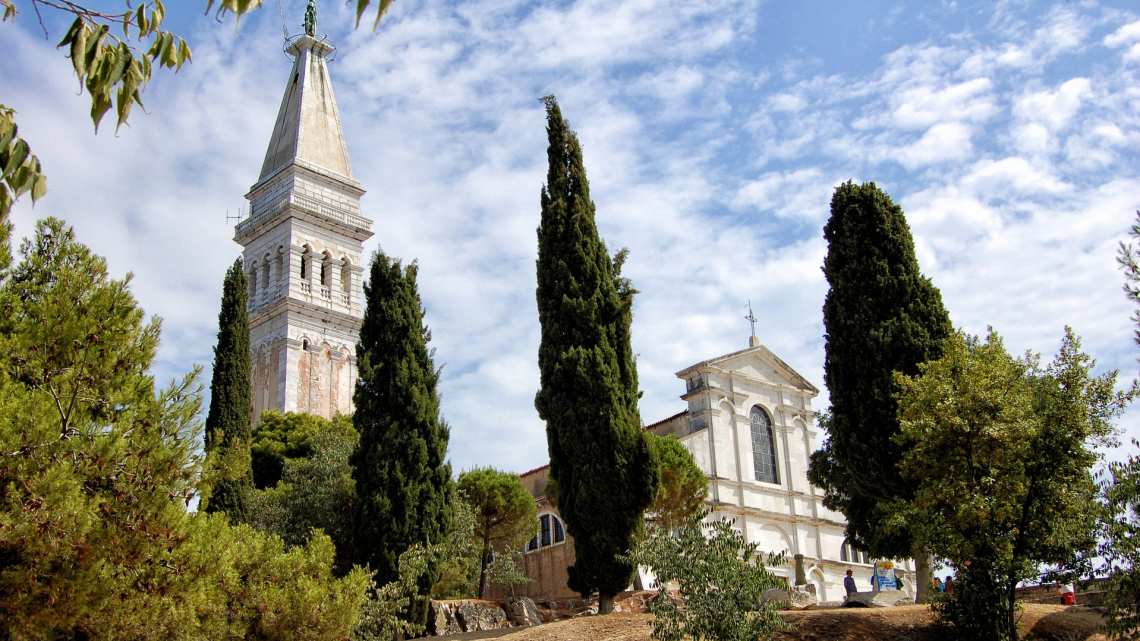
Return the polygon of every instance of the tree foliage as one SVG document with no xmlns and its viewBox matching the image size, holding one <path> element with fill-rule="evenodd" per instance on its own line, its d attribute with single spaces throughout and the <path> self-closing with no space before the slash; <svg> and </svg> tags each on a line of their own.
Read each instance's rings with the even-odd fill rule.
<svg viewBox="0 0 1140 641">
<path fill-rule="evenodd" d="M 329 574 L 333 551 L 329 539 L 321 537 L 286 554 L 281 541 L 211 515 L 187 513 L 186 508 L 197 492 L 202 460 L 197 453 L 201 399 L 197 371 L 157 392 L 149 373 L 160 333 L 157 320 L 147 321 L 129 291 L 128 280 L 111 280 L 104 260 L 92 254 L 60 220 L 41 221 L 33 238 L 22 243 L 22 261 L 0 285 L 0 343 L 7 358 L 0 370 L 0 619 L 4 638 L 189 638 L 334 639 L 348 633 L 358 616 L 368 577 L 361 571 L 335 581 Z"/>
<path fill-rule="evenodd" d="M 785 561 L 782 554 L 760 554 L 757 543 L 746 543 L 744 535 L 733 527 L 733 521 L 719 520 L 706 524 L 707 510 L 689 517 L 673 536 L 654 536 L 641 541 L 629 557 L 634 564 L 652 568 L 660 589 L 648 604 L 655 617 L 652 637 L 661 641 L 756 641 L 769 638 L 774 631 L 787 627 L 777 612 L 774 603 L 760 603 L 763 590 L 786 587 L 785 581 L 769 572 L 766 567 L 782 565 Z M 666 588 L 670 583 L 679 586 L 679 595 Z"/>
<path fill-rule="evenodd" d="M 940 357 L 942 342 L 953 330 L 938 289 L 920 272 L 909 227 L 902 209 L 872 182 L 859 185 L 849 182 L 837 187 L 831 205 L 831 216 L 823 231 L 829 246 L 823 269 L 830 286 L 824 305 L 825 347 L 825 379 L 832 401 L 828 443 L 811 457 L 809 477 L 813 484 L 825 490 L 824 506 L 846 515 L 848 537 L 875 556 L 890 558 L 909 556 L 915 551 L 906 531 L 884 529 L 882 507 L 896 498 L 910 498 L 914 485 L 903 479 L 895 463 L 904 456 L 906 444 L 894 439 L 899 430 L 894 372 L 916 375 L 919 364 Z"/>
<path fill-rule="evenodd" d="M 1043 567 L 1065 567 L 1078 553 L 1095 550 L 1098 513 L 1092 467 L 1099 458 L 1093 447 L 1108 443 L 1116 432 L 1111 422 L 1122 410 L 1128 397 L 1114 391 L 1116 371 L 1093 377 L 1094 361 L 1080 351 L 1080 340 L 1067 328 L 1059 354 L 1045 367 L 1034 354 L 1015 359 L 1007 353 L 999 336 L 993 331 L 984 339 L 958 334 L 947 340 L 942 358 L 920 366 L 918 376 L 898 376 L 900 432 L 897 440 L 907 445 L 900 467 L 905 478 L 916 485 L 912 499 L 893 502 L 895 527 L 913 529 L 934 553 L 968 578 L 957 582 L 953 600 L 985 605 L 947 610 L 960 633 L 974 639 L 1016 639 L 1015 590 L 1019 582 L 1037 579 Z"/>
<path fill-rule="evenodd" d="M 1123 637 L 1140 631 L 1140 456 L 1131 456 L 1126 461 L 1110 465 L 1103 487 L 1103 499 L 1106 507 L 1104 541 L 1100 551 L 1104 564 L 1100 571 L 1110 577 L 1105 602 L 1107 623 L 1106 628 L 1111 636 Z M 1117 261 L 1125 276 L 1125 292 L 1128 300 L 1138 306 L 1131 319 L 1136 326 L 1134 340 L 1140 346 L 1140 255 L 1130 243 L 1121 242 L 1118 252 Z M 1140 240 L 1140 210 L 1136 221 L 1131 228 L 1130 235 L 1133 240 Z M 1133 440 L 1133 446 L 1140 448 L 1140 441 Z"/>
<path fill-rule="evenodd" d="M 570 588 L 586 596 L 598 590 L 603 613 L 614 595 L 629 585 L 635 567 L 624 558 L 642 527 L 643 513 L 656 495 L 660 474 L 650 446 L 640 429 L 636 365 L 630 342 L 634 289 L 620 273 L 625 251 L 612 258 L 598 235 L 579 141 L 564 121 L 555 98 L 546 97 L 549 173 L 541 195 L 541 224 L 538 230 L 537 301 L 542 332 L 539 353 L 541 385 L 534 404 L 547 424 L 551 479 L 556 482 L 558 507 L 575 542 L 576 563 L 568 569 Z"/>
<path fill-rule="evenodd" d="M 478 598 L 477 585 L 481 564 L 480 555 L 482 548 L 475 534 L 476 518 L 474 510 L 466 501 L 458 500 L 453 504 L 452 521 L 452 530 L 441 546 L 439 580 L 432 586 L 431 597 L 438 600 L 447 599 Z"/>
<path fill-rule="evenodd" d="M 352 641 L 388 641 L 422 634 L 426 627 L 426 618 L 420 617 L 418 611 L 428 604 L 422 590 L 426 576 L 433 574 L 441 556 L 445 551 L 441 546 L 416 543 L 400 554 L 397 564 L 397 579 L 382 586 L 374 582 L 363 608 L 363 615 L 352 633 Z"/>
<path fill-rule="evenodd" d="M 373 257 L 368 281 L 364 287 L 366 305 L 357 354 L 359 380 L 354 397 L 354 425 L 361 437 L 351 459 L 359 499 L 354 520 L 359 562 L 375 570 L 377 583 L 382 585 L 399 579 L 399 557 L 416 543 L 427 546 L 440 544 L 452 528 L 451 507 L 455 495 L 450 465 L 445 461 L 450 430 L 441 418 L 437 388 L 439 375 L 427 346 L 431 333 L 423 323 L 424 313 L 416 283 L 417 265 L 406 266 L 378 251 Z M 439 578 L 439 564 L 436 558 L 419 587 L 424 597 Z M 428 603 L 424 599 L 409 611 L 412 623 L 426 621 Z"/>
<path fill-rule="evenodd" d="M 352 416 L 338 414 L 331 420 L 307 413 L 281 412 L 270 410 L 261 413 L 252 433 L 251 460 L 254 485 L 260 489 L 274 488 L 281 479 L 285 464 L 290 459 L 306 458 L 313 454 L 315 441 L 324 434 L 331 433 L 338 439 L 355 443 L 359 436 L 352 424 Z"/>
<path fill-rule="evenodd" d="M 341 575 L 349 571 L 355 558 L 353 521 L 356 505 L 356 492 L 349 459 L 358 442 L 354 431 L 325 429 L 311 436 L 305 456 L 284 459 L 280 482 L 272 488 L 251 492 L 247 520 L 258 530 L 278 536 L 289 546 L 305 546 L 319 531 L 329 536 L 336 549 L 336 572 Z"/>
<path fill-rule="evenodd" d="M 208 512 L 225 512 L 235 523 L 246 519 L 246 504 L 252 490 L 249 451 L 251 436 L 250 423 L 252 415 L 251 388 L 251 362 L 247 298 L 248 284 L 239 258 L 228 270 L 224 282 L 219 319 L 218 342 L 214 349 L 215 359 L 211 382 L 211 397 L 205 424 L 205 448 L 219 463 L 221 474 L 211 489 L 204 508 Z"/>
<path fill-rule="evenodd" d="M 646 511 L 646 520 L 651 533 L 668 533 L 684 525 L 693 516 L 702 512 L 708 493 L 708 479 L 697 465 L 690 451 L 686 448 L 672 435 L 664 437 L 647 434 L 660 465 L 661 481 L 656 497 Z"/>
<path fill-rule="evenodd" d="M 533 582 L 522 569 L 523 550 L 516 548 L 506 550 L 495 555 L 493 561 L 486 569 L 486 573 L 491 583 L 497 587 L 515 596 L 515 589 Z"/>
<path fill-rule="evenodd" d="M 1099 551 L 1104 561 L 1103 573 L 1109 577 L 1109 583 L 1105 590 L 1106 628 L 1110 637 L 1126 637 L 1140 631 L 1140 456 L 1131 456 L 1125 462 L 1111 464 L 1104 492 L 1107 506 L 1105 539 Z M 1133 440 L 1133 445 L 1140 448 L 1140 442 Z"/>
<path fill-rule="evenodd" d="M 518 475 L 489 468 L 477 468 L 461 473 L 458 479 L 457 487 L 460 500 L 470 505 L 475 517 L 474 535 L 478 541 L 481 552 L 480 579 L 477 593 L 481 599 L 485 593 L 487 567 L 492 552 L 503 553 L 511 549 L 520 549 L 538 530 L 537 512 L 535 501 Z"/>
</svg>

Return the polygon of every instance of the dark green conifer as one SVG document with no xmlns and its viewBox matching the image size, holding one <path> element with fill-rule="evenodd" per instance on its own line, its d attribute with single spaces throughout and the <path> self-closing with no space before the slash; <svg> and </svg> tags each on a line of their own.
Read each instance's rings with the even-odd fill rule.
<svg viewBox="0 0 1140 641">
<path fill-rule="evenodd" d="M 831 416 L 823 423 L 831 436 L 823 449 L 812 455 L 809 476 L 813 484 L 826 490 L 825 507 L 842 512 L 848 520 L 848 538 L 877 557 L 898 558 L 914 554 L 909 533 L 884 528 L 885 504 L 896 498 L 910 499 L 914 486 L 902 479 L 898 465 L 905 447 L 894 440 L 900 429 L 897 414 L 895 371 L 911 377 L 918 373 L 918 364 L 942 357 L 942 343 L 954 331 L 938 290 L 920 271 L 911 234 L 902 209 L 873 183 L 859 185 L 849 182 L 837 187 L 831 205 L 831 217 L 823 231 L 829 246 L 823 269 L 830 286 L 824 305 L 825 349 L 825 381 L 831 397 Z"/>
<path fill-rule="evenodd" d="M 618 556 L 627 554 L 643 524 L 643 513 L 655 497 L 660 474 L 656 460 L 640 428 L 636 366 L 630 343 L 633 289 L 620 272 L 624 250 L 612 260 L 595 227 L 595 216 L 578 139 L 563 120 L 555 98 L 546 97 L 549 173 L 541 195 L 542 215 L 538 231 L 537 300 L 542 333 L 539 354 L 541 388 L 536 397 L 536 407 L 547 424 L 552 486 L 557 488 L 557 505 L 575 542 L 576 562 L 569 569 L 568 587 L 586 596 L 598 591 L 603 614 L 612 608 L 612 597 L 629 585 L 635 568 Z"/>
<path fill-rule="evenodd" d="M 222 475 L 215 484 L 205 507 L 206 512 L 226 512 L 234 522 L 244 521 L 248 494 L 252 487 L 252 479 L 249 455 L 252 413 L 251 394 L 251 359 L 247 300 L 248 282 L 239 259 L 228 269 L 224 282 L 214 367 L 212 372 L 210 404 L 205 424 L 205 447 L 223 467 Z"/>
<path fill-rule="evenodd" d="M 357 352 L 359 380 L 354 396 L 354 425 L 359 434 L 359 443 L 351 458 L 358 497 L 355 525 L 359 563 L 369 565 L 379 586 L 397 580 L 399 556 L 414 544 L 442 544 L 451 527 L 451 508 L 454 492 L 450 465 L 445 461 L 450 430 L 440 416 L 439 398 L 436 389 L 439 375 L 429 350 L 430 332 L 423 323 L 424 313 L 416 284 L 417 264 L 406 266 L 378 251 L 373 257 L 368 281 L 364 287 L 366 305 Z M 411 621 L 427 621 L 427 594 L 438 577 L 438 563 L 434 562 L 420 582 L 421 599 L 407 610 Z"/>
</svg>

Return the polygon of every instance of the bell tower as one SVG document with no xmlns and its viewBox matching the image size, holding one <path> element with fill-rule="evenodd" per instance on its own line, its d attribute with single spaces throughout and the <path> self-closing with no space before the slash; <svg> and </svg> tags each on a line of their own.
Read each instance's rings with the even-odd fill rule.
<svg viewBox="0 0 1140 641">
<path fill-rule="evenodd" d="M 355 349 L 363 316 L 362 283 L 362 242 L 372 236 L 372 221 L 360 214 L 360 198 L 365 192 L 353 176 L 326 61 L 335 48 L 315 36 L 315 7 L 310 0 L 303 35 L 290 39 L 285 46 L 293 64 L 259 178 L 246 195 L 250 215 L 236 226 L 234 240 L 243 246 L 243 262 L 250 283 L 249 300 L 252 376 L 253 423 L 266 410 L 310 413 L 328 418 L 353 411 L 352 396 L 357 376 Z"/>
</svg>

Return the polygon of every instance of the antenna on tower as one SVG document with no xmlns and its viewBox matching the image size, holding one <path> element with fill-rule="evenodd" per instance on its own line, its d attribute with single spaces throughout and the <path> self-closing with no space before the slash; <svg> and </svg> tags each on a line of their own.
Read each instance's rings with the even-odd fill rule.
<svg viewBox="0 0 1140 641">
<path fill-rule="evenodd" d="M 230 210 L 226 209 L 226 220 L 227 226 L 231 221 L 235 220 L 239 222 L 247 217 L 248 211 L 244 205 L 238 209 L 236 215 L 230 215 Z"/>
<path fill-rule="evenodd" d="M 287 42 L 290 39 L 290 35 L 287 27 L 287 23 L 284 15 L 283 6 L 280 0 L 279 1 L 279 8 L 284 38 Z"/>
</svg>

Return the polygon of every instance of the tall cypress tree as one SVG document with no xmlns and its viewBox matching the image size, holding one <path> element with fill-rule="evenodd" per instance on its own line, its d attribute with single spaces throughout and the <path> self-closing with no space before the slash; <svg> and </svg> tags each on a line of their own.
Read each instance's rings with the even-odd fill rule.
<svg viewBox="0 0 1140 641">
<path fill-rule="evenodd" d="M 654 499 L 660 475 L 657 462 L 641 430 L 637 403 L 639 396 L 635 359 L 629 342 L 634 291 L 619 271 L 626 252 L 622 251 L 612 260 L 595 227 L 595 217 L 578 138 L 568 127 L 553 96 L 546 97 L 549 173 L 541 195 L 541 224 L 538 230 L 537 301 L 542 332 L 539 353 L 541 388 L 534 403 L 546 423 L 552 478 L 560 511 L 575 542 L 576 562 L 569 569 L 569 587 L 585 596 L 598 591 L 600 613 L 612 610 L 612 597 L 629 585 L 635 568 L 618 557 L 627 553 L 643 523 L 643 512 Z"/>
<path fill-rule="evenodd" d="M 823 231 L 829 246 L 823 269 L 830 286 L 824 305 L 825 347 L 825 381 L 831 396 L 831 415 L 825 426 L 831 436 L 824 448 L 812 455 L 809 473 L 810 482 L 826 490 L 825 507 L 842 512 L 848 520 L 848 537 L 877 557 L 896 558 L 913 555 L 921 560 L 908 533 L 884 528 L 885 505 L 895 498 L 911 498 L 914 487 L 902 479 L 898 465 L 905 446 L 893 440 L 900 430 L 897 414 L 895 371 L 911 377 L 918 373 L 918 364 L 941 357 L 944 340 L 954 331 L 938 290 L 919 270 L 911 234 L 902 209 L 873 183 L 857 185 L 849 181 L 836 189 L 831 205 L 831 217 Z"/>
<path fill-rule="evenodd" d="M 248 282 L 239 259 L 228 269 L 224 282 L 219 322 L 219 328 L 211 386 L 211 398 L 205 425 L 205 444 L 207 452 L 211 452 L 229 468 L 222 479 L 215 484 L 205 507 L 206 512 L 226 512 L 234 522 L 244 520 L 248 493 L 252 488 L 252 477 L 248 449 L 251 438 L 252 405 L 251 400 L 251 359 L 247 300 Z M 238 460 L 228 454 L 237 454 L 242 458 Z"/>
<path fill-rule="evenodd" d="M 450 430 L 441 418 L 437 386 L 439 374 L 429 350 L 430 332 L 423 323 L 424 313 L 416 284 L 417 264 L 406 266 L 378 251 L 373 257 L 368 281 L 364 287 L 366 305 L 357 352 L 359 380 L 354 396 L 354 425 L 361 437 L 351 459 L 359 503 L 354 520 L 359 562 L 370 566 L 381 586 L 397 579 L 399 556 L 414 544 L 441 544 L 451 528 L 451 503 L 455 494 L 450 465 L 445 461 Z M 406 611 L 411 622 L 426 622 L 428 602 L 424 597 Z M 439 572 L 436 563 L 421 579 L 421 598 L 427 595 Z"/>
</svg>

